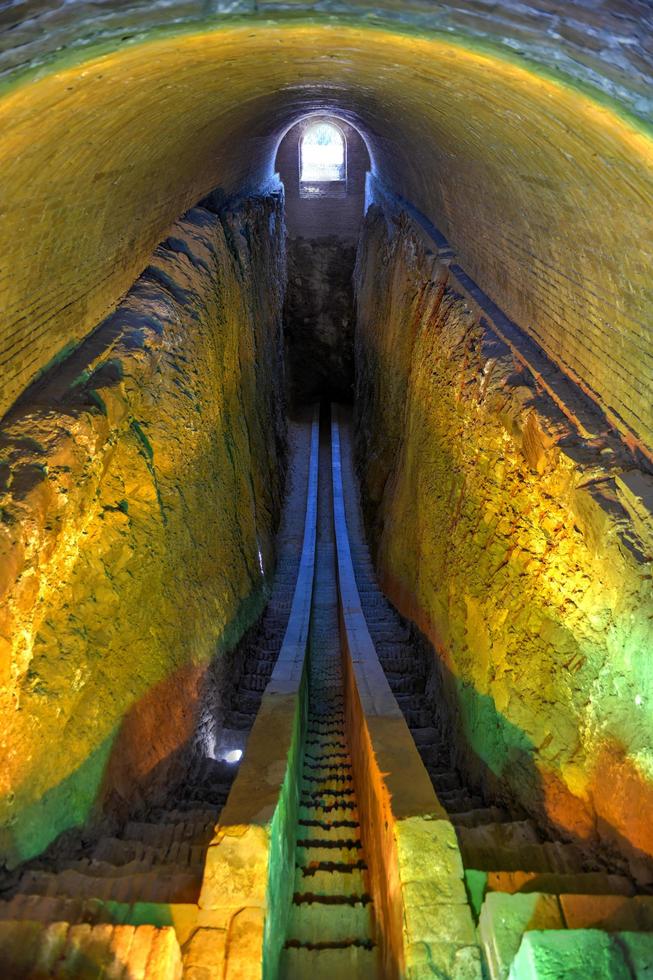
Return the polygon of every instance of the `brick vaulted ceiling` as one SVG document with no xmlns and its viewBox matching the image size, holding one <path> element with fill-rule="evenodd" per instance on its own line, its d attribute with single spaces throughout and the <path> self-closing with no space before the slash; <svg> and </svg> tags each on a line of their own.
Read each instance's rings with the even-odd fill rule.
<svg viewBox="0 0 653 980">
<path fill-rule="evenodd" d="M 0 117 L 0 363 L 3 378 L 0 411 L 4 411 L 40 371 L 89 332 L 126 291 L 173 220 L 214 186 L 230 193 L 259 185 L 271 176 L 276 147 L 287 127 L 309 110 L 336 111 L 359 128 L 367 140 L 376 174 L 392 189 L 421 209 L 448 236 L 464 267 L 505 311 L 596 398 L 634 439 L 653 446 L 650 264 L 653 247 L 652 30 L 650 4 L 633 0 L 519 3 L 470 0 L 460 3 L 317 4 L 117 3 L 15 3 L 4 8 Z"/>
</svg>

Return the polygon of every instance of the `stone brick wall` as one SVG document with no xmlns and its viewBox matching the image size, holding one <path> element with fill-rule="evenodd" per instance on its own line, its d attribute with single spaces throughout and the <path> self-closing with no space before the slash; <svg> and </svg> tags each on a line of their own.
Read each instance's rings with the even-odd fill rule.
<svg viewBox="0 0 653 980">
<path fill-rule="evenodd" d="M 653 801 L 653 753 L 650 740 L 653 700 L 650 565 L 653 554 L 653 477 L 640 470 L 618 439 L 597 417 L 598 438 L 585 438 L 564 414 L 539 382 L 476 315 L 420 230 L 404 215 L 392 219 L 375 207 L 368 214 L 357 262 L 357 436 L 369 527 L 383 586 L 401 612 L 418 624 L 433 646 L 447 700 L 445 715 L 462 766 L 476 783 L 519 803 L 563 834 L 614 848 L 643 880 L 650 880 L 653 839 L 646 815 Z"/>
<path fill-rule="evenodd" d="M 234 644 L 255 619 L 266 599 L 266 573 L 273 568 L 273 536 L 280 503 L 279 465 L 284 441 L 281 383 L 281 310 L 285 275 L 281 199 L 251 198 L 219 216 L 197 206 L 171 227 L 144 272 L 117 309 L 72 356 L 20 401 L 0 428 L 0 709 L 3 764 L 0 803 L 0 855 L 11 864 L 36 853 L 66 829 L 106 813 L 119 814 L 167 785 L 196 726 L 206 666 Z"/>
<path fill-rule="evenodd" d="M 177 0 L 173 3 L 120 2 L 113 0 L 91 3 L 86 0 L 26 0 L 7 6 L 1 15 L 0 72 L 8 73 L 39 62 L 75 41 L 114 38 L 129 42 L 135 32 L 151 31 L 169 24 L 204 25 L 209 18 L 217 28 L 228 19 L 225 15 L 262 15 L 266 18 L 282 18 L 285 12 L 310 11 L 311 16 L 369 18 L 403 28 L 451 33 L 496 45 L 556 71 L 560 71 L 619 98 L 635 113 L 649 120 L 653 115 L 653 53 L 650 42 L 653 14 L 648 0 L 563 0 L 542 0 L 526 3 L 515 0 L 469 0 L 453 3 L 442 0 L 435 5 L 427 0 L 385 0 L 381 2 L 326 0 L 318 8 L 304 0 L 235 0 L 231 2 L 195 0 Z"/>
</svg>

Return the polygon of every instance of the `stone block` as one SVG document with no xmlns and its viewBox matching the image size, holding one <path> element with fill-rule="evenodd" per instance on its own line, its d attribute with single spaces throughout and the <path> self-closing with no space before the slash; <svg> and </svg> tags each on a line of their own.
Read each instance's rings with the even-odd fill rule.
<svg viewBox="0 0 653 980">
<path fill-rule="evenodd" d="M 404 926 L 407 943 L 423 942 L 450 943 L 458 945 L 474 944 L 476 940 L 475 932 L 468 904 L 419 904 L 409 900 L 410 890 L 403 890 L 404 898 Z"/>
<path fill-rule="evenodd" d="M 131 925 L 150 924 L 161 926 L 173 926 L 180 946 L 184 944 L 198 924 L 198 906 L 192 903 L 159 903 L 135 902 L 129 910 L 129 921 Z"/>
<path fill-rule="evenodd" d="M 582 895 L 568 894 L 560 896 L 560 903 L 567 928 L 572 929 L 599 929 L 615 931 L 619 929 L 638 931 L 637 923 L 639 907 L 633 899 L 618 895 Z M 646 915 L 646 905 L 641 912 Z"/>
<path fill-rule="evenodd" d="M 483 973 L 479 948 L 474 945 L 462 946 L 452 943 L 439 943 L 419 942 L 407 946 L 405 950 L 406 959 L 405 966 L 406 980 L 430 980 L 434 978 L 452 980 L 482 980 Z"/>
<path fill-rule="evenodd" d="M 182 974 L 182 959 L 179 944 L 174 930 L 171 926 L 156 930 L 152 939 L 152 943 L 145 974 L 145 980 L 181 980 Z"/>
<path fill-rule="evenodd" d="M 615 942 L 623 952 L 632 969 L 634 976 L 639 980 L 653 980 L 653 935 L 624 931 L 616 934 L 614 938 Z"/>
<path fill-rule="evenodd" d="M 492 980 L 504 980 L 509 974 L 511 965 L 519 949 L 524 933 L 533 929 L 563 929 L 564 925 L 557 897 L 538 893 L 520 894 L 504 894 L 498 893 L 488 893 L 482 906 L 478 927 L 478 934 Z"/>
<path fill-rule="evenodd" d="M 193 935 L 185 948 L 183 964 L 184 970 L 184 980 L 223 980 L 227 937 L 227 931 L 222 929 L 200 928 Z"/>
<path fill-rule="evenodd" d="M 69 926 L 68 922 L 54 922 L 44 928 L 40 941 L 38 954 L 34 966 L 34 976 L 47 976 L 52 969 L 53 964 L 57 962 L 61 955 L 65 946 Z M 105 972 L 107 980 L 113 980 L 108 968 Z"/>
<path fill-rule="evenodd" d="M 125 973 L 125 967 L 129 960 L 129 955 L 136 929 L 133 925 L 119 925 L 113 928 L 109 946 L 111 955 L 111 961 L 105 972 L 105 976 L 106 980 L 123 980 Z"/>
<path fill-rule="evenodd" d="M 433 901 L 447 902 L 460 900 L 465 901 L 463 884 L 463 866 L 454 828 L 448 820 L 437 820 L 431 821 L 420 818 L 410 818 L 396 822 L 395 833 L 400 869 L 409 869 L 410 880 L 414 882 L 422 881 L 430 883 Z"/>
<path fill-rule="evenodd" d="M 263 944 L 265 920 L 265 911 L 260 908 L 243 908 L 236 913 L 231 921 L 228 934 L 228 950 L 224 976 L 225 980 L 258 980 L 262 976 L 263 962 Z"/>
<path fill-rule="evenodd" d="M 41 923 L 26 921 L 13 922 L 9 921 L 0 922 L 0 975 L 18 979 L 31 977 L 34 966 L 39 957 L 44 930 Z"/>
<path fill-rule="evenodd" d="M 264 906 L 266 899 L 269 853 L 269 834 L 265 827 L 249 826 L 245 827 L 230 827 L 216 844 L 210 846 L 207 853 L 204 876 L 199 905 L 204 908 L 215 909 L 226 907 Z"/>
<path fill-rule="evenodd" d="M 630 980 L 631 974 L 621 950 L 608 934 L 595 930 L 564 930 L 560 931 L 532 931 L 525 934 L 509 973 L 509 980 L 597 980 Z"/>
<path fill-rule="evenodd" d="M 637 531 L 648 550 L 653 546 L 653 476 L 638 470 L 631 470 L 616 477 L 617 492 L 620 499 L 629 513 Z"/>
<path fill-rule="evenodd" d="M 107 923 L 92 926 L 88 932 L 82 933 L 79 943 L 79 970 L 80 976 L 102 976 L 114 960 L 114 956 L 111 946 L 111 942 L 114 926 Z M 162 980 L 165 974 L 161 972 L 160 976 Z"/>
</svg>

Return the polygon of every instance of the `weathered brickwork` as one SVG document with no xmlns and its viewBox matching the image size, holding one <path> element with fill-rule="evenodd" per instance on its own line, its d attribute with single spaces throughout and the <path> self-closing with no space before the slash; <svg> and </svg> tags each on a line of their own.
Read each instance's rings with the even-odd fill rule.
<svg viewBox="0 0 653 980">
<path fill-rule="evenodd" d="M 653 114 L 653 55 L 649 39 L 653 24 L 653 15 L 648 0 L 598 0 L 592 3 L 575 0 L 539 0 L 530 4 L 511 0 L 466 0 L 455 4 L 441 0 L 436 5 L 428 0 L 385 0 L 381 2 L 327 0 L 319 5 L 319 13 L 328 16 L 373 17 L 394 26 L 458 34 L 495 45 L 597 87 L 627 103 L 634 113 L 650 119 Z M 231 2 L 192 0 L 177 0 L 173 3 L 145 3 L 134 0 L 126 5 L 110 0 L 99 3 L 65 3 L 60 0 L 28 0 L 8 6 L 0 16 L 4 32 L 0 46 L 0 72 L 10 72 L 38 62 L 75 41 L 117 37 L 128 42 L 133 34 L 167 25 L 201 23 L 210 18 L 218 25 L 224 14 L 282 16 L 285 11 L 309 11 L 315 17 L 315 5 L 302 0 L 235 0 Z"/>
</svg>

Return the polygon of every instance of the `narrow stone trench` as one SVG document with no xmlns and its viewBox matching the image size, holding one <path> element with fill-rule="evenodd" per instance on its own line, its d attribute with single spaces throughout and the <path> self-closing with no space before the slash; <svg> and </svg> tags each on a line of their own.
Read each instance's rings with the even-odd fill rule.
<svg viewBox="0 0 653 980">
<path fill-rule="evenodd" d="M 361 840 L 357 798 L 345 728 L 342 658 L 339 628 L 331 479 L 331 451 L 328 419 L 322 416 L 320 445 L 316 566 L 308 657 L 308 716 L 301 776 L 300 803 L 296 842 L 296 872 L 293 904 L 281 965 L 282 978 L 375 977 L 378 973 L 372 901 L 370 897 L 364 848 Z"/>
<path fill-rule="evenodd" d="M 353 453 L 351 410 L 339 408 L 340 449 L 346 520 L 358 594 L 376 654 L 439 800 L 454 827 L 464 867 L 465 885 L 489 975 L 507 977 L 506 945 L 501 923 L 528 920 L 546 931 L 580 929 L 595 906 L 620 908 L 626 922 L 638 915 L 643 928 L 648 922 L 647 890 L 636 886 L 629 874 L 540 825 L 509 801 L 492 799 L 467 782 L 458 769 L 431 657 L 413 627 L 399 616 L 379 588 L 364 530 Z M 170 795 L 169 804 L 137 815 L 114 834 L 91 840 L 78 833 L 20 870 L 0 905 L 0 935 L 13 929 L 12 976 L 36 976 L 28 965 L 23 972 L 15 946 L 23 944 L 25 965 L 33 962 L 33 948 L 39 948 L 41 976 L 82 976 L 89 960 L 119 949 L 126 962 L 146 962 L 148 977 L 158 968 L 164 977 L 180 975 L 185 956 L 184 931 L 176 922 L 180 948 L 168 926 L 171 907 L 192 919 L 200 896 L 206 854 L 240 764 L 202 756 Z M 320 431 L 316 564 L 308 654 L 308 709 L 299 778 L 299 806 L 294 833 L 294 884 L 279 968 L 281 978 L 383 977 L 375 912 L 346 722 L 333 507 L 331 451 L 328 412 L 323 412 Z M 219 752 L 246 745 L 283 642 L 299 566 L 308 488 L 311 412 L 304 408 L 290 424 L 286 497 L 277 540 L 278 558 L 270 602 L 235 656 L 233 681 L 223 700 Z"/>
<path fill-rule="evenodd" d="M 467 782 L 453 761 L 455 754 L 428 651 L 411 625 L 401 618 L 380 590 L 365 535 L 354 463 L 351 410 L 339 408 L 341 466 L 348 536 L 361 606 L 379 661 L 439 800 L 454 827 L 464 867 L 465 887 L 490 977 L 508 976 L 500 924 L 525 918 L 546 931 L 578 929 L 597 904 L 648 923 L 647 893 L 626 873 L 540 825 L 507 800 L 494 800 Z M 171 908 L 192 919 L 199 899 L 206 855 L 240 764 L 202 756 L 170 795 L 169 805 L 152 809 L 127 822 L 115 835 L 92 840 L 79 833 L 21 869 L 0 903 L 0 935 L 13 929 L 12 976 L 36 977 L 29 966 L 23 971 L 15 946 L 23 944 L 25 965 L 33 963 L 33 948 L 39 948 L 41 976 L 82 976 L 90 961 L 118 949 L 123 959 L 147 963 L 147 975 L 180 976 L 185 955 L 184 928 L 175 923 L 180 947 L 167 927 Z M 299 806 L 294 832 L 294 884 L 279 968 L 281 978 L 383 977 L 378 931 L 346 721 L 333 507 L 331 448 L 328 412 L 323 412 L 320 433 L 316 561 L 307 662 L 308 692 L 306 726 L 299 775 Z M 299 566 L 308 488 L 311 412 L 304 408 L 290 424 L 286 495 L 278 539 L 278 559 L 270 602 L 237 653 L 233 683 L 224 698 L 219 751 L 246 744 L 283 642 Z"/>
<path fill-rule="evenodd" d="M 653 292 L 653 0 L 417 0 L 167 3 L 0 0 L 0 310 L 0 980 L 653 980 Z"/>
</svg>

